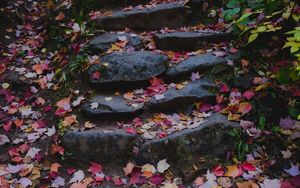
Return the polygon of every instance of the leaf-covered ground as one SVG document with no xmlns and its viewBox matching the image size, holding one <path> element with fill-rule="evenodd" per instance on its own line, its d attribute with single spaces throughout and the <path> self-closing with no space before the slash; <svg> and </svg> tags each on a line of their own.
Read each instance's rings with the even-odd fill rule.
<svg viewBox="0 0 300 188">
<path fill-rule="evenodd" d="M 284 67 L 289 67 L 296 62 L 281 50 L 282 41 L 276 37 L 266 45 L 262 39 L 261 48 L 246 47 L 248 56 L 237 63 L 230 61 L 226 62 L 233 74 L 215 79 L 217 96 L 215 103 L 196 103 L 192 117 L 181 113 L 168 114 L 160 113 L 142 119 L 136 118 L 132 121 L 118 123 L 118 128 L 132 134 L 140 134 L 146 139 L 162 138 L 183 129 L 196 127 L 214 112 L 219 112 L 228 116 L 229 120 L 239 122 L 242 130 L 229 133 L 235 138 L 235 146 L 213 165 L 209 169 L 201 170 L 192 182 L 183 182 L 182 177 L 174 172 L 167 160 L 162 160 L 155 164 L 145 164 L 139 167 L 131 161 L 103 165 L 93 162 L 78 162 L 71 159 L 71 154 L 61 146 L 61 136 L 68 130 L 91 130 L 97 125 L 81 117 L 79 107 L 93 92 L 79 75 L 86 71 L 88 67 L 98 62 L 99 57 L 81 54 L 90 38 L 97 33 L 89 22 L 98 17 L 111 14 L 110 11 L 90 11 L 87 17 L 78 12 L 74 17 L 74 5 L 68 0 L 56 1 L 12 0 L 5 5 L 1 5 L 0 22 L 0 146 L 0 187 L 70 187 L 74 188 L 114 186 L 127 187 L 163 187 L 167 188 L 186 187 L 237 187 L 242 188 L 259 187 L 274 188 L 278 187 L 287 188 L 300 187 L 300 154 L 299 150 L 300 124 L 299 118 L 300 106 L 299 98 L 300 94 L 299 82 L 289 82 Z M 133 107 L 153 96 L 158 100 L 163 99 L 166 88 L 175 88 L 181 90 L 188 82 L 165 84 L 161 78 L 153 78 L 146 89 L 127 92 L 123 96 Z M 236 54 L 239 45 L 235 42 L 209 45 L 200 50 L 189 52 L 181 52 L 159 51 L 168 56 L 174 64 L 194 55 L 215 50 L 214 55 L 221 58 L 228 53 Z M 202 29 L 222 31 L 229 28 L 220 18 L 219 23 L 179 29 L 184 32 Z M 127 38 L 121 38 L 104 53 L 128 50 Z M 141 33 L 148 41 L 146 49 L 156 51 L 152 32 Z M 189 81 L 194 81 L 203 77 L 199 72 L 193 72 Z M 152 1 L 151 5 L 138 6 L 139 9 L 154 6 L 161 1 Z M 210 16 L 218 16 L 219 9 L 209 11 Z M 93 79 L 98 80 L 101 76 L 101 72 L 94 72 Z M 159 32 L 166 33 L 171 31 L 166 28 Z M 206 3 L 203 9 L 207 9 L 212 4 Z M 92 108 L 97 108 L 97 104 L 90 103 Z M 222 49 L 229 49 L 225 53 Z M 128 6 L 126 10 L 133 9 Z M 109 97 L 104 100 L 110 101 Z"/>
</svg>

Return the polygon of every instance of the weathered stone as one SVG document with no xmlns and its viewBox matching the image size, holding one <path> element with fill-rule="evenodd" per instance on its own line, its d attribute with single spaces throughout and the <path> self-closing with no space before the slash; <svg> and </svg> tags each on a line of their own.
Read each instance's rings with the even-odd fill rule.
<svg viewBox="0 0 300 188">
<path fill-rule="evenodd" d="M 114 44 L 120 40 L 122 38 L 126 37 L 128 41 L 127 47 L 128 46 L 130 46 L 137 50 L 141 49 L 143 46 L 143 44 L 140 36 L 137 35 L 132 33 L 106 33 L 101 35 L 100 35 L 93 38 L 89 43 L 90 50 L 96 52 L 104 52 L 111 48 L 112 46 L 112 44 Z"/>
<path fill-rule="evenodd" d="M 171 88 L 167 90 L 164 94 L 164 98 L 160 100 L 158 100 L 154 97 L 151 98 L 147 105 L 150 109 L 155 111 L 160 110 L 158 111 L 165 110 L 173 110 L 179 107 L 183 107 L 191 104 L 202 99 L 205 99 L 210 98 L 216 96 L 207 90 L 207 89 L 211 88 L 215 85 L 210 81 L 205 79 L 200 79 L 195 81 L 187 83 L 182 89 Z"/>
<path fill-rule="evenodd" d="M 121 159 L 125 159 L 128 154 L 132 152 L 132 146 L 136 138 L 136 135 L 131 134 L 124 132 L 120 130 L 115 130 L 108 132 L 103 131 L 99 130 L 89 130 L 80 132 L 76 131 L 72 131 L 67 133 L 63 136 L 62 143 L 65 148 L 73 154 L 72 156 L 75 158 L 87 161 L 94 161 L 102 163 L 108 163 L 114 160 L 119 157 Z"/>
<path fill-rule="evenodd" d="M 122 30 L 125 28 L 130 28 L 134 30 L 155 30 L 160 29 L 165 27 L 174 28 L 185 25 L 189 14 L 189 8 L 180 3 L 170 3 L 164 4 L 157 5 L 151 8 L 143 8 L 145 9 L 134 8 L 129 11 L 119 11 L 115 12 L 110 16 L 103 17 L 96 20 L 96 27 L 107 30 Z"/>
<path fill-rule="evenodd" d="M 221 115 L 217 113 L 208 118 L 206 122 L 203 123 L 198 127 L 194 129 L 186 129 L 180 132 L 174 133 L 164 138 L 150 141 L 141 146 L 136 159 L 138 163 L 152 163 L 156 164 L 159 160 L 163 159 L 167 159 L 174 163 L 178 162 L 183 159 L 188 159 L 190 155 L 194 157 L 195 155 L 200 156 L 212 156 L 217 157 L 224 154 L 227 149 L 232 149 L 233 142 L 231 138 L 227 135 L 230 128 L 239 128 L 239 123 L 229 122 L 226 116 Z"/>
<path fill-rule="evenodd" d="M 168 57 L 163 55 L 158 54 L 153 52 L 145 51 L 140 51 L 138 52 L 116 52 L 106 56 L 100 59 L 101 64 L 96 64 L 91 66 L 87 71 L 92 84 L 109 84 L 109 85 L 129 82 L 133 84 L 136 82 L 144 82 L 153 77 L 161 74 L 165 72 L 167 67 L 168 61 Z M 93 74 L 98 71 L 100 75 L 99 79 L 93 78 Z"/>
<path fill-rule="evenodd" d="M 205 42 L 218 42 L 227 40 L 233 37 L 233 35 L 229 33 L 219 32 L 198 32 L 194 31 L 196 32 L 176 32 L 160 34 L 156 34 L 154 38 L 157 48 L 162 50 L 183 51 L 191 51 L 201 47 Z"/>
<path fill-rule="evenodd" d="M 225 57 L 218 57 L 211 52 L 212 53 L 207 53 L 195 56 L 190 57 L 175 66 L 170 68 L 167 72 L 167 76 L 173 77 L 199 71 L 204 71 L 218 65 L 226 65 L 229 59 L 230 60 L 234 62 L 238 61 L 241 57 L 242 56 L 239 52 L 235 54 L 228 53 Z"/>
<path fill-rule="evenodd" d="M 121 94 L 121 96 L 111 95 L 98 95 L 82 106 L 82 111 L 89 116 L 98 117 L 109 115 L 113 116 L 122 115 L 137 114 L 135 113 L 141 112 L 144 105 L 143 103 L 140 103 L 132 105 L 128 104 L 128 100 L 127 102 Z M 97 103 L 98 107 L 95 109 L 91 108 L 91 103 Z"/>
</svg>

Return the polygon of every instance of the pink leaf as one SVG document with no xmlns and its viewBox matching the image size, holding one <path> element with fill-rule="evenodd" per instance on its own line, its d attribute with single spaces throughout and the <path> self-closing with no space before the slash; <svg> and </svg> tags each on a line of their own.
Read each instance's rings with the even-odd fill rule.
<svg viewBox="0 0 300 188">
<path fill-rule="evenodd" d="M 253 91 L 249 90 L 243 93 L 243 97 L 247 99 L 248 101 L 249 99 L 250 101 L 251 97 L 252 99 L 255 94 Z"/>
</svg>

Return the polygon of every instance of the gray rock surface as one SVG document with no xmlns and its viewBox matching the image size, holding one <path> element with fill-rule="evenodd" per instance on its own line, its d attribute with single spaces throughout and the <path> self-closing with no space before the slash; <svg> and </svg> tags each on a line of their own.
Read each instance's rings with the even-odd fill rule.
<svg viewBox="0 0 300 188">
<path fill-rule="evenodd" d="M 214 97 L 214 96 L 216 96 L 207 90 L 211 88 L 215 85 L 210 81 L 206 79 L 200 79 L 195 81 L 187 83 L 182 89 L 170 88 L 163 94 L 165 98 L 158 100 L 154 97 L 153 96 L 147 104 L 149 108 L 155 111 L 168 110 L 173 110 L 179 107 L 184 107 L 202 99 Z"/>
<path fill-rule="evenodd" d="M 97 117 L 98 115 L 98 117 L 102 115 L 112 115 L 133 114 L 142 111 L 143 107 L 144 107 L 144 103 L 140 103 L 136 104 L 138 106 L 133 106 L 127 103 L 129 102 L 124 99 L 123 95 L 118 96 L 112 95 L 98 95 L 90 100 L 88 103 L 84 104 L 81 108 L 84 113 L 90 116 Z M 97 109 L 92 109 L 90 104 L 92 103 L 97 103 L 98 105 Z"/>
<path fill-rule="evenodd" d="M 192 51 L 197 49 L 201 47 L 206 42 L 216 42 L 225 41 L 233 37 L 233 35 L 228 33 L 220 32 L 200 32 L 192 31 L 190 32 L 176 32 L 160 34 L 156 34 L 154 38 L 157 48 L 161 50 L 182 51 Z"/>
<path fill-rule="evenodd" d="M 182 26 L 186 24 L 189 13 L 189 8 L 180 3 L 169 3 L 167 4 L 161 4 L 151 8 L 146 8 L 142 9 L 134 8 L 128 11 L 119 11 L 115 12 L 110 16 L 103 17 L 96 20 L 95 19 L 96 27 L 107 30 L 122 30 L 125 28 L 130 28 L 134 30 L 155 30 L 160 29 L 165 27 L 174 28 Z"/>
<path fill-rule="evenodd" d="M 168 57 L 163 55 L 158 54 L 153 52 L 145 51 L 141 51 L 137 52 L 117 52 L 107 55 L 100 59 L 101 64 L 96 64 L 91 66 L 87 71 L 90 79 L 90 82 L 94 84 L 109 84 L 129 82 L 133 83 L 140 81 L 146 81 L 151 78 L 159 75 L 165 72 L 167 67 L 168 61 Z M 93 79 L 93 73 L 97 71 L 100 72 L 101 75 L 99 79 Z M 108 64 L 105 67 L 104 64 Z"/>
<path fill-rule="evenodd" d="M 131 46 L 136 50 L 138 50 L 142 48 L 143 46 L 143 44 L 140 36 L 137 35 L 132 33 L 106 33 L 102 34 L 93 38 L 89 43 L 89 47 L 91 51 L 96 52 L 104 52 L 111 48 L 112 46 L 112 44 L 114 44 L 119 41 L 120 38 L 122 38 L 126 37 L 128 41 L 128 42 L 127 46 Z"/>
<path fill-rule="evenodd" d="M 124 132 L 120 130 L 115 130 L 111 132 L 104 132 L 100 130 L 90 130 L 86 131 L 79 132 L 73 131 L 67 133 L 63 136 L 62 143 L 65 148 L 73 154 L 72 157 L 82 160 L 89 161 L 94 161 L 102 163 L 107 163 L 111 162 L 117 158 L 121 159 L 125 159 L 127 155 L 131 153 L 133 144 L 135 139 L 136 139 L 136 135 L 131 134 Z"/>
<path fill-rule="evenodd" d="M 167 73 L 167 76 L 173 77 L 199 71 L 204 71 L 213 68 L 214 66 L 221 65 L 226 65 L 227 61 L 230 60 L 234 62 L 235 62 L 242 58 L 242 54 L 238 52 L 239 53 L 234 54 L 228 53 L 226 56 L 222 57 L 218 57 L 211 52 L 209 53 L 202 54 L 200 55 L 192 56 L 176 65 L 168 69 Z"/>
<path fill-rule="evenodd" d="M 233 145 L 233 142 L 227 134 L 230 128 L 239 128 L 239 123 L 229 122 L 226 117 L 217 113 L 207 119 L 203 124 L 198 127 L 194 129 L 186 129 L 180 132 L 174 133 L 164 138 L 150 141 L 147 142 L 143 145 L 140 148 L 136 158 L 138 163 L 151 163 L 156 164 L 159 160 L 163 159 L 167 159 L 173 163 L 174 165 L 184 159 L 187 159 L 191 156 L 214 156 L 216 157 L 224 154 L 227 149 L 232 149 Z"/>
</svg>

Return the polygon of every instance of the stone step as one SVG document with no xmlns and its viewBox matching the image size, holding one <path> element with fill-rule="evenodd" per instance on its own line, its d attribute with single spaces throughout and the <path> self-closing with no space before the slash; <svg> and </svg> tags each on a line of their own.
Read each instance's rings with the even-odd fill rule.
<svg viewBox="0 0 300 188">
<path fill-rule="evenodd" d="M 128 41 L 127 47 L 128 46 L 133 47 L 134 50 L 141 50 L 139 49 L 143 48 L 143 42 L 140 36 L 136 34 L 132 33 L 128 33 L 121 32 L 117 33 L 105 33 L 95 37 L 91 39 L 91 40 L 88 45 L 90 51 L 95 53 L 104 52 L 105 52 L 112 47 L 113 44 L 126 40 Z"/>
<path fill-rule="evenodd" d="M 115 52 L 100 58 L 100 63 L 93 65 L 87 70 L 90 82 L 95 85 L 100 86 L 116 86 L 124 84 L 129 84 L 133 85 L 142 82 L 146 82 L 151 78 L 160 75 L 166 71 L 168 64 L 168 57 L 154 52 L 146 51 L 138 51 L 134 52 Z"/>
<path fill-rule="evenodd" d="M 233 140 L 228 137 L 228 131 L 232 128 L 239 128 L 238 123 L 229 122 L 226 116 L 224 116 L 217 113 L 212 115 L 204 121 L 198 122 L 198 126 L 191 129 L 185 129 L 171 134 L 164 138 L 149 140 L 145 140 L 137 134 L 132 133 L 128 133 L 124 130 L 120 129 L 112 128 L 112 130 L 92 130 L 77 132 L 79 131 L 71 131 L 65 134 L 62 139 L 62 145 L 71 153 L 73 158 L 88 161 L 94 161 L 102 163 L 108 163 L 117 161 L 130 159 L 135 161 L 140 164 L 149 163 L 157 164 L 158 160 L 167 159 L 172 165 L 176 166 L 182 160 L 188 161 L 191 156 L 199 157 L 216 156 L 224 155 L 224 152 L 228 149 L 232 149 Z M 134 154 L 133 149 L 134 146 L 138 148 L 138 153 Z"/>
<path fill-rule="evenodd" d="M 205 53 L 200 55 L 192 56 L 176 65 L 168 69 L 166 73 L 167 76 L 173 78 L 179 77 L 179 76 L 191 74 L 192 72 L 203 71 L 207 70 L 220 65 L 227 65 L 227 62 L 230 61 L 236 62 L 241 59 L 243 55 L 242 52 L 232 53 L 227 52 L 224 56 L 217 55 L 216 52 L 208 52 L 210 53 Z"/>
<path fill-rule="evenodd" d="M 199 31 L 201 32 L 195 31 L 189 31 L 187 32 L 175 32 L 159 34 L 155 34 L 154 40 L 157 48 L 161 50 L 180 51 L 192 51 L 198 49 L 204 45 L 202 44 L 208 43 L 212 43 L 224 41 L 231 39 L 235 36 L 231 34 L 223 32 L 215 32 L 209 31 L 211 32 Z"/>
<path fill-rule="evenodd" d="M 123 30 L 126 28 L 130 28 L 134 30 L 138 30 L 142 31 L 147 30 L 157 30 L 166 27 L 171 28 L 175 28 L 183 26 L 187 23 L 189 14 L 189 8 L 184 5 L 185 4 L 179 3 L 169 3 L 165 4 L 154 5 L 150 8 L 145 7 L 142 9 L 136 7 L 128 11 L 123 10 L 114 12 L 109 16 L 101 17 L 95 20 L 95 26 L 98 28 L 110 31 L 119 30 Z"/>
<path fill-rule="evenodd" d="M 139 97 L 145 101 L 136 102 L 128 100 L 124 98 L 124 94 L 114 95 L 116 94 L 100 94 L 94 97 L 81 107 L 81 111 L 91 117 L 100 118 L 108 118 L 108 115 L 113 118 L 119 117 L 122 115 L 131 117 L 144 111 L 159 112 L 166 111 L 174 111 L 174 110 L 182 107 L 186 107 L 196 102 L 201 100 L 215 97 L 215 95 L 208 90 L 214 87 L 213 82 L 206 79 L 199 79 L 199 80 L 188 82 L 181 84 L 183 88 L 178 89 L 174 85 L 173 87 L 169 86 L 167 90 L 163 93 L 159 95 L 158 99 L 156 95 L 151 97 L 150 97 L 145 94 Z"/>
<path fill-rule="evenodd" d="M 180 107 L 185 107 L 190 105 L 194 103 L 195 102 L 205 99 L 214 98 L 215 96 L 212 92 L 208 91 L 211 90 L 215 86 L 213 82 L 209 80 L 205 79 L 198 79 L 200 80 L 193 81 L 188 83 L 181 89 L 174 87 L 169 88 L 163 95 L 164 98 L 157 100 L 155 96 L 151 98 L 147 104 L 146 104 L 150 111 L 158 112 L 161 111 L 171 111 Z"/>
<path fill-rule="evenodd" d="M 67 150 L 71 151 L 74 157 L 81 160 L 88 161 L 96 161 L 102 163 L 107 163 L 111 162 L 117 158 L 120 159 L 126 158 L 127 155 L 131 155 L 132 151 L 132 147 L 135 142 L 137 135 L 127 133 L 121 130 L 116 129 L 111 131 L 103 130 L 91 130 L 79 132 L 77 131 L 71 131 L 67 133 L 63 136 L 62 144 Z"/>
</svg>

